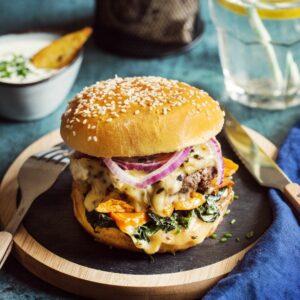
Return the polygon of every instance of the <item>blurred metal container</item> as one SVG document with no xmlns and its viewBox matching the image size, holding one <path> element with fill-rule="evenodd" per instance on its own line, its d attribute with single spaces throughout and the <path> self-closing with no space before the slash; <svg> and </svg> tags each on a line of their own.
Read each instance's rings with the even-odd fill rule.
<svg viewBox="0 0 300 300">
<path fill-rule="evenodd" d="M 199 38 L 203 30 L 203 24 L 200 18 L 198 0 L 168 0 L 164 1 L 158 0 L 96 0 L 95 33 L 95 38 L 98 45 L 102 48 L 106 50 L 117 54 L 136 57 L 154 57 L 167 55 L 189 49 Z"/>
</svg>

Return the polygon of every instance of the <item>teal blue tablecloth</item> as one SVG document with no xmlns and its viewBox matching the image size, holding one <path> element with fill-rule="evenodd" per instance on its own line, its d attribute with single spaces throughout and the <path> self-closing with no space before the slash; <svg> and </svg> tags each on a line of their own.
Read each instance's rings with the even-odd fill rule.
<svg viewBox="0 0 300 300">
<path fill-rule="evenodd" d="M 158 59 L 141 60 L 120 58 L 103 52 L 96 48 L 92 40 L 88 44 L 85 51 L 85 56 L 82 67 L 76 82 L 65 102 L 56 112 L 42 120 L 26 123 L 15 123 L 0 119 L 0 179 L 4 174 L 6 169 L 22 149 L 43 135 L 59 126 L 60 116 L 65 108 L 67 101 L 85 86 L 93 83 L 98 80 L 113 77 L 116 73 L 120 76 L 147 75 L 156 75 L 178 79 L 207 90 L 212 96 L 221 101 L 245 124 L 260 132 L 279 145 L 290 128 L 300 116 L 300 107 L 290 109 L 283 112 L 272 112 L 253 110 L 228 101 L 224 93 L 223 80 L 217 50 L 217 41 L 215 31 L 208 16 L 206 1 L 202 1 L 202 14 L 205 21 L 205 32 L 199 43 L 189 52 L 181 55 Z M 29 0 L 0 0 L 0 34 L 29 29 L 64 29 L 68 30 L 92 23 L 92 19 L 94 0 L 61 0 L 51 1 Z M 73 299 L 75 298 L 42 282 L 29 273 L 11 257 L 5 267 L 0 273 L 0 299 Z"/>
</svg>

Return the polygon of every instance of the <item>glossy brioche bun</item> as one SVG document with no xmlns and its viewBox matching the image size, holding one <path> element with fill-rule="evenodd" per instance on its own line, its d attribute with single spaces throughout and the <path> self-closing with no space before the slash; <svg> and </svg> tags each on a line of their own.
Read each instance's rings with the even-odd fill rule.
<svg viewBox="0 0 300 300">
<path fill-rule="evenodd" d="M 219 104 L 210 97 L 206 92 L 184 83 L 159 77 L 139 77 L 117 78 L 99 82 L 90 87 L 86 88 L 71 101 L 62 118 L 61 129 L 61 134 L 66 144 L 78 151 L 96 157 L 122 157 L 143 156 L 174 151 L 205 142 L 216 135 L 221 131 L 224 120 L 224 114 L 221 110 Z"/>
<path fill-rule="evenodd" d="M 75 216 L 84 229 L 95 238 L 96 241 L 100 242 L 113 247 L 133 251 L 143 251 L 136 247 L 129 236 L 124 233 L 116 228 L 101 228 L 97 227 L 95 231 L 87 220 L 85 212 L 84 201 L 84 197 L 82 191 L 84 190 L 79 182 L 73 181 L 72 193 L 73 207 Z M 178 245 L 172 244 L 168 244 L 162 243 L 158 252 L 160 253 L 181 251 L 192 247 L 203 242 L 204 239 L 214 233 L 220 223 L 223 219 L 223 217 L 229 205 L 233 199 L 233 191 L 229 186 L 229 192 L 227 197 L 218 201 L 218 204 L 220 212 L 220 216 L 215 221 L 211 223 L 207 223 L 203 222 L 203 227 L 201 224 L 201 232 L 197 232 L 198 238 L 194 240 L 192 239 L 185 244 Z"/>
</svg>

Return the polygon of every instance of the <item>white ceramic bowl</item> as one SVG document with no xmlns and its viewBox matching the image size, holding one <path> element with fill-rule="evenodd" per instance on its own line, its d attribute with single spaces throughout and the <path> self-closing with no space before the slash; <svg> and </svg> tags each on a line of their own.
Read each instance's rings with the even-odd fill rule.
<svg viewBox="0 0 300 300">
<path fill-rule="evenodd" d="M 76 78 L 79 71 L 83 56 L 82 50 L 72 62 L 72 63 L 46 78 L 32 83 L 12 83 L 0 82 L 0 115 L 6 118 L 21 121 L 28 121 L 41 118 L 53 112 L 62 102 L 66 97 L 72 86 Z M 9 48 L 9 45 L 21 45 L 23 48 L 26 56 L 26 49 L 37 47 L 36 52 L 43 45 L 45 46 L 59 36 L 59 35 L 52 33 L 23 33 L 21 34 L 12 34 L 0 36 L 0 50 L 4 47 Z M 29 48 L 27 43 L 31 43 Z M 34 42 L 38 40 L 38 44 Z"/>
</svg>

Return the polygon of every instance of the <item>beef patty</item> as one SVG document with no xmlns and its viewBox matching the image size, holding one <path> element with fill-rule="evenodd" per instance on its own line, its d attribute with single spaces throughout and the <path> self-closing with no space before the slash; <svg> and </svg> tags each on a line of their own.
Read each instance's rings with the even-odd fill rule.
<svg viewBox="0 0 300 300">
<path fill-rule="evenodd" d="M 197 191 L 201 193 L 205 193 L 206 190 L 211 186 L 211 182 L 215 176 L 216 174 L 216 168 L 214 167 L 207 167 L 192 174 L 187 176 L 183 179 L 183 182 L 182 187 L 180 191 L 182 193 L 186 193 L 190 190 L 195 191 Z"/>
</svg>

